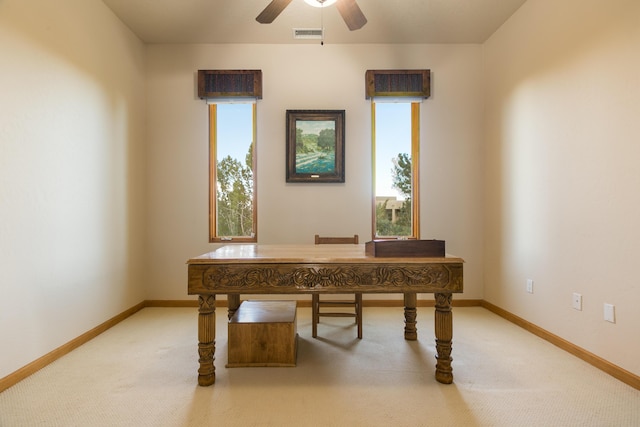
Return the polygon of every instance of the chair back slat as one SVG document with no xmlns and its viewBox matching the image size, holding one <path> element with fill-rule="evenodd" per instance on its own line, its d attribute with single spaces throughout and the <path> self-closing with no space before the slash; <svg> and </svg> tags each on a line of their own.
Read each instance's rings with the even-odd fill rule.
<svg viewBox="0 0 640 427">
<path fill-rule="evenodd" d="M 315 244 L 359 244 L 359 238 L 357 234 L 352 237 L 322 237 L 316 234 L 315 237 Z"/>
</svg>

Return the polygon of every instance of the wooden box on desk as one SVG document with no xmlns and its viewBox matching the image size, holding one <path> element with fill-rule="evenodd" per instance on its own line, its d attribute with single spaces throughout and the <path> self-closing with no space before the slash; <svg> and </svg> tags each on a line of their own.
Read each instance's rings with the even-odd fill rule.
<svg viewBox="0 0 640 427">
<path fill-rule="evenodd" d="M 441 240 L 374 240 L 365 243 L 365 251 L 366 255 L 377 257 L 445 257 L 445 241 Z"/>
<path fill-rule="evenodd" d="M 228 328 L 228 360 L 227 367 L 238 367 L 295 366 L 297 349 L 296 301 L 279 301 L 265 300 L 263 301 L 244 301 L 229 321 Z"/>
</svg>

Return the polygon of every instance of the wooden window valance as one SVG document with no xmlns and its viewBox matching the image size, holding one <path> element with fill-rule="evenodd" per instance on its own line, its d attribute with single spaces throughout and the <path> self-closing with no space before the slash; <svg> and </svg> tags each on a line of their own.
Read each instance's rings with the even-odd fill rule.
<svg viewBox="0 0 640 427">
<path fill-rule="evenodd" d="M 365 75 L 366 91 L 366 100 L 375 97 L 417 97 L 428 98 L 430 95 L 430 70 L 367 70 Z"/>
<path fill-rule="evenodd" d="M 210 98 L 231 98 L 248 97 L 262 99 L 262 74 L 261 70 L 198 70 L 198 96 L 203 99 Z"/>
</svg>

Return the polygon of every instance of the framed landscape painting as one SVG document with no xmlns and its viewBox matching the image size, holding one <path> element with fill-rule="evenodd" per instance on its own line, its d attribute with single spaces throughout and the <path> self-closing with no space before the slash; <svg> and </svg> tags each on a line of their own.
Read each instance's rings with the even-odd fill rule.
<svg viewBox="0 0 640 427">
<path fill-rule="evenodd" d="M 287 134 L 286 139 L 287 150 L 286 173 L 286 182 L 336 182 L 340 183 L 345 182 L 344 159 L 345 110 L 287 110 L 286 115 Z"/>
</svg>

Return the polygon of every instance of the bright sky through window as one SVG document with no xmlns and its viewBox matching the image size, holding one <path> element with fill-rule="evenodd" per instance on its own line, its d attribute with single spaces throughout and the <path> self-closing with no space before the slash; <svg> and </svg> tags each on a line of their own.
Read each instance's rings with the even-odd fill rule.
<svg viewBox="0 0 640 427">
<path fill-rule="evenodd" d="M 251 122 L 253 103 L 235 103 L 233 104 L 219 104 L 217 114 L 218 119 L 217 124 L 217 158 L 221 159 L 228 155 L 244 163 L 244 161 L 250 145 L 253 139 L 253 129 L 246 124 Z"/>
<path fill-rule="evenodd" d="M 393 187 L 392 180 L 392 172 L 393 164 L 391 160 L 397 157 L 401 153 L 411 154 L 411 103 L 376 103 L 376 184 L 375 182 L 376 196 L 388 197 L 387 196 L 395 197 L 399 200 L 404 200 L 404 197 Z"/>
</svg>

